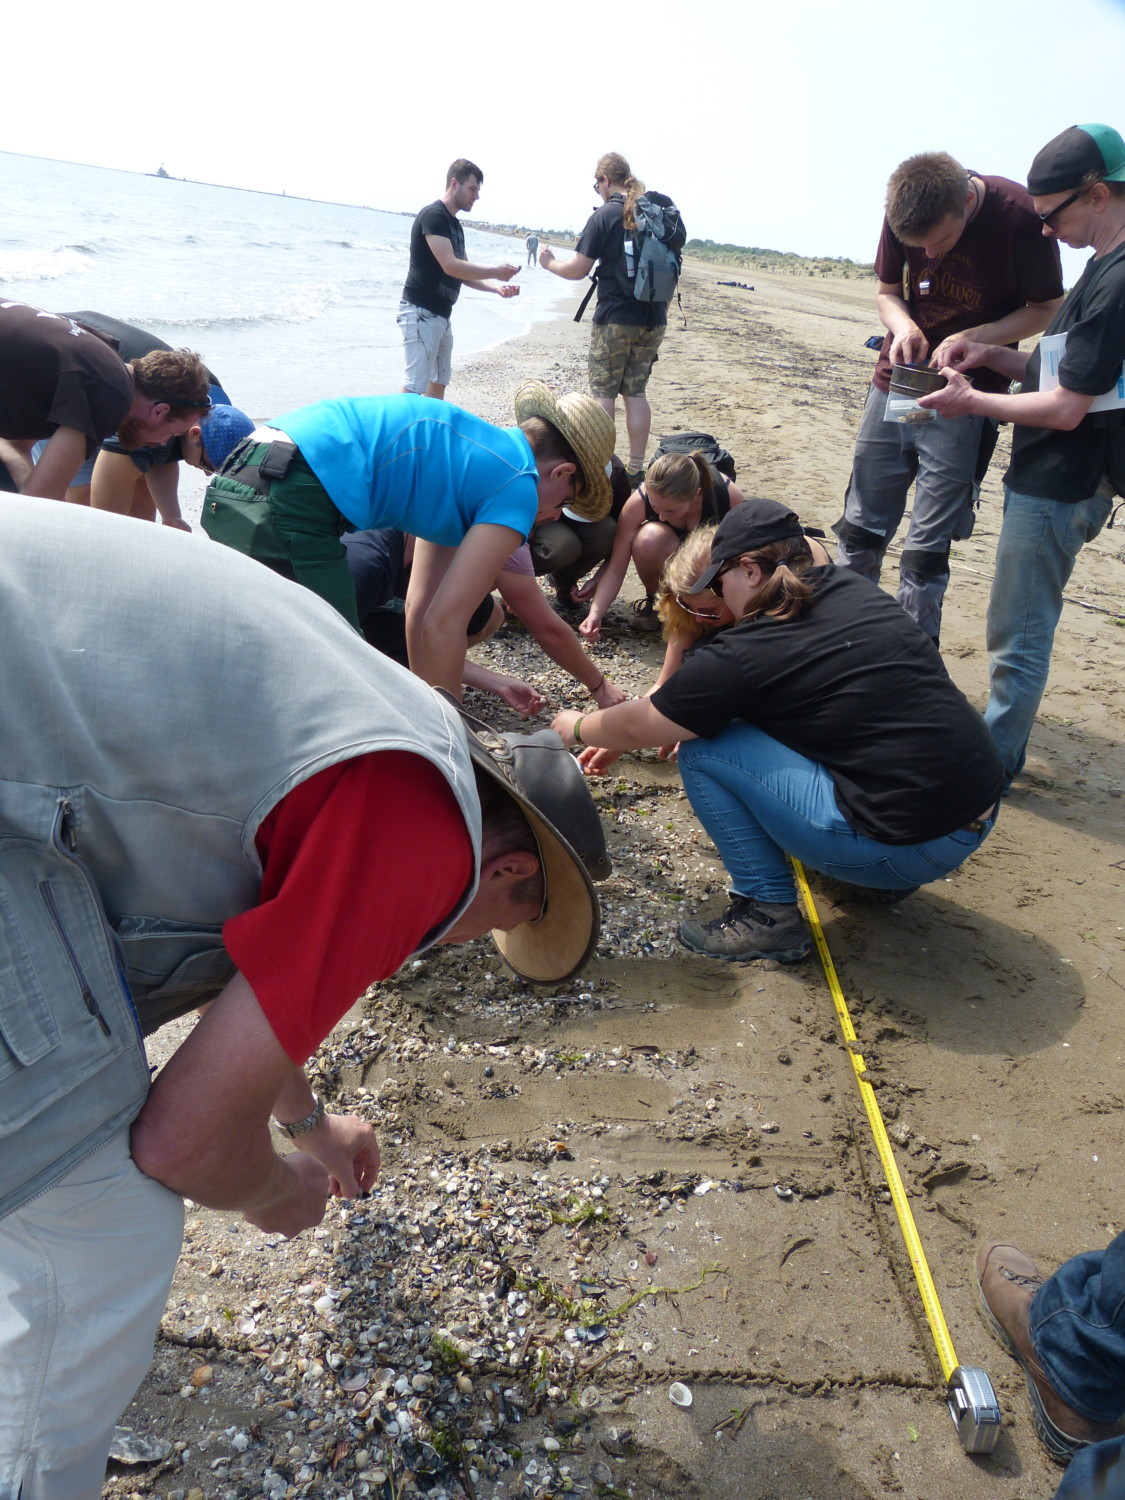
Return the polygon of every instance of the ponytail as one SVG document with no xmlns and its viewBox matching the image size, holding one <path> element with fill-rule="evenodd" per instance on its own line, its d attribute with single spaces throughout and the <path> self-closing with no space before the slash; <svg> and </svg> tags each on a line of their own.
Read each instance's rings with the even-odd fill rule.
<svg viewBox="0 0 1125 1500">
<path fill-rule="evenodd" d="M 635 230 L 634 207 L 637 199 L 645 190 L 644 184 L 633 176 L 628 161 L 619 153 L 611 152 L 603 155 L 596 164 L 595 177 L 606 176 L 611 182 L 623 185 L 626 190 L 623 218 L 625 229 Z"/>
<path fill-rule="evenodd" d="M 812 552 L 804 536 L 782 539 L 741 556 L 759 564 L 764 576 L 761 587 L 740 618 L 750 620 L 765 615 L 784 621 L 796 619 L 806 610 L 814 595 L 813 584 L 803 575 L 813 564 Z"/>
</svg>

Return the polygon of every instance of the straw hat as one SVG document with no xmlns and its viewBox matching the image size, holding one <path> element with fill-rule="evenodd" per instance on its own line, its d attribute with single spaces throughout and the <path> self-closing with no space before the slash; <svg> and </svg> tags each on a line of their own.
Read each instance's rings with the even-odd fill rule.
<svg viewBox="0 0 1125 1500">
<path fill-rule="evenodd" d="M 533 417 L 540 417 L 556 428 L 573 450 L 581 466 L 582 478 L 569 508 L 585 520 L 600 520 L 608 513 L 612 498 L 609 476 L 616 435 L 613 419 L 591 396 L 575 392 L 569 392 L 557 398 L 543 382 L 530 380 L 520 386 L 515 395 L 515 410 L 517 425 Z"/>
<path fill-rule="evenodd" d="M 539 916 L 509 931 L 493 930 L 492 937 L 505 962 L 521 977 L 538 982 L 556 983 L 571 977 L 584 966 L 596 946 L 600 923 L 599 905 L 591 880 L 606 878 L 611 872 L 600 816 L 579 765 L 555 732 L 546 728 L 530 734 L 501 734 L 469 714 L 447 695 L 441 695 L 459 711 L 473 765 L 501 787 L 515 801 L 531 827 L 539 848 L 545 887 L 545 902 Z"/>
</svg>

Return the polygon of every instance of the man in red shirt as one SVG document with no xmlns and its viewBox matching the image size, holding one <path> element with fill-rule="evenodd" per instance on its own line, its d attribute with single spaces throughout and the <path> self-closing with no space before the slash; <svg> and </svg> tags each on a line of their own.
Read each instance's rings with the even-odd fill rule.
<svg viewBox="0 0 1125 1500">
<path fill-rule="evenodd" d="M 367 645 L 330 605 L 227 548 L 205 547 L 170 528 L 137 527 L 126 517 L 10 496 L 0 510 L 0 595 L 10 600 L 0 677 L 0 1185 L 0 1495 L 36 1500 L 86 1500 L 99 1492 L 114 1423 L 143 1377 L 180 1247 L 184 1199 L 240 1213 L 261 1229 L 290 1236 L 321 1221 L 329 1195 L 350 1196 L 374 1185 L 380 1151 L 367 1121 L 327 1112 L 305 1082 L 301 1066 L 360 994 L 416 952 L 488 933 L 518 975 L 552 984 L 580 970 L 596 944 L 599 914 L 591 880 L 609 873 L 599 818 L 578 766 L 552 731 L 501 737 Z M 151 1085 L 139 1035 L 208 1000 L 206 1012 Z M 300 1148 L 283 1157 L 271 1145 L 270 1115 Z M 61 555 L 79 560 L 44 611 Z M 138 632 L 137 623 L 160 617 L 160 632 Z"/>
<path fill-rule="evenodd" d="M 983 418 L 897 421 L 887 417 L 892 367 L 925 364 L 939 369 L 955 338 L 967 337 L 1005 346 L 1043 331 L 1061 302 L 1063 289 L 1057 247 L 1044 239 L 1027 190 L 1006 178 L 969 173 L 947 153 L 933 152 L 910 157 L 896 168 L 888 184 L 885 218 L 875 262 L 878 315 L 887 329 L 859 428 L 843 516 L 834 528 L 840 540 L 836 562 L 878 582 L 884 555 L 901 521 L 912 483 L 915 488 L 911 518 L 900 561 L 898 601 L 936 643 L 939 637 L 943 596 L 948 584 L 950 543 L 971 535 L 979 487 L 996 441 L 996 423 Z M 985 389 L 1007 389 L 991 372 L 973 373 Z"/>
</svg>

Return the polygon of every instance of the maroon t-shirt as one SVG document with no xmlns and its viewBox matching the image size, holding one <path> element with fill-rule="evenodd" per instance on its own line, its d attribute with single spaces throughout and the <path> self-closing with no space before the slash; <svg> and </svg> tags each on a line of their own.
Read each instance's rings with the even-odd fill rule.
<svg viewBox="0 0 1125 1500">
<path fill-rule="evenodd" d="M 115 432 L 127 414 L 133 399 L 133 383 L 130 371 L 110 346 L 94 333 L 81 328 L 70 318 L 17 303 L 0 302 L 0 436 L 11 439 L 49 439 L 58 427 L 72 427 L 85 434 L 87 457 L 95 452 L 100 442 Z"/>
<path fill-rule="evenodd" d="M 914 320 L 927 336 L 931 352 L 949 335 L 1002 318 L 1026 304 L 1046 302 L 1062 296 L 1063 288 L 1058 244 L 1044 236 L 1026 189 L 1006 178 L 975 174 L 986 186 L 984 201 L 954 247 L 936 261 L 929 261 L 921 248 L 904 246 L 884 221 L 874 267 L 879 281 L 900 288 Z M 971 381 L 980 390 L 1005 392 L 1010 381 L 992 370 L 972 370 Z M 888 354 L 893 336 L 887 333 L 872 381 L 882 391 L 888 391 L 891 366 Z M 929 295 L 921 295 L 919 285 L 928 278 Z M 909 269 L 907 285 L 903 287 L 904 267 Z"/>
</svg>

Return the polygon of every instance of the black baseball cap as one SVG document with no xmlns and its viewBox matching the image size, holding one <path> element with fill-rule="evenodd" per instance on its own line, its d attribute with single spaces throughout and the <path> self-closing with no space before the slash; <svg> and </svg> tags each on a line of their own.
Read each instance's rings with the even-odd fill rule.
<svg viewBox="0 0 1125 1500">
<path fill-rule="evenodd" d="M 710 564 L 695 584 L 693 592 L 698 592 L 708 587 L 725 564 L 747 553 L 780 540 L 803 536 L 804 531 L 796 514 L 778 501 L 757 497 L 747 497 L 742 503 L 730 510 L 718 527 L 712 542 Z"/>
<path fill-rule="evenodd" d="M 1125 144 L 1120 133 L 1107 125 L 1095 123 L 1068 127 L 1053 139 L 1036 154 L 1028 174 L 1027 185 L 1030 194 L 1040 197 L 1075 189 L 1088 172 L 1096 172 L 1100 181 L 1125 182 Z"/>
</svg>

